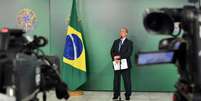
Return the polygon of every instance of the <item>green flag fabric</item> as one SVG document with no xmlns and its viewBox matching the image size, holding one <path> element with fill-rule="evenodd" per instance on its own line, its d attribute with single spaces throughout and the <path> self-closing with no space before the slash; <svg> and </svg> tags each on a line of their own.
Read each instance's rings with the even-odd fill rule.
<svg viewBox="0 0 201 101">
<path fill-rule="evenodd" d="M 75 90 L 85 83 L 86 81 L 86 62 L 85 49 L 82 35 L 80 21 L 79 23 L 78 18 L 76 4 L 76 0 L 73 0 L 72 8 L 71 12 L 70 21 L 68 25 L 68 27 L 65 33 L 65 42 L 64 51 L 62 68 L 61 70 L 62 78 L 64 81 L 64 82 L 68 84 L 70 90 Z"/>
</svg>

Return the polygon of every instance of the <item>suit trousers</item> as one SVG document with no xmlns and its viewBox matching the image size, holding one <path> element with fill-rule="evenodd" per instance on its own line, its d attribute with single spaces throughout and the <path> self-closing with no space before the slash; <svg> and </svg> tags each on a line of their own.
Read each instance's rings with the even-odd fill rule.
<svg viewBox="0 0 201 101">
<path fill-rule="evenodd" d="M 114 77 L 113 88 L 114 96 L 119 96 L 120 94 L 120 89 L 121 91 L 120 87 L 121 75 L 122 75 L 124 81 L 124 85 L 125 91 L 126 91 L 125 96 L 131 96 L 131 91 L 132 93 L 131 88 L 132 90 L 131 83 L 131 69 L 130 68 L 128 69 L 116 71 L 114 71 Z"/>
</svg>

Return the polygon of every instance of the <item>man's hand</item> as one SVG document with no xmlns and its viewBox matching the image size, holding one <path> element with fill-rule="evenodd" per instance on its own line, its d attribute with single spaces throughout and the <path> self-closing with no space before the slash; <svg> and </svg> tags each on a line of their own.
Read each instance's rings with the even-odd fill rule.
<svg viewBox="0 0 201 101">
<path fill-rule="evenodd" d="M 117 64 L 120 64 L 120 60 L 115 60 L 116 65 Z"/>
<path fill-rule="evenodd" d="M 114 60 L 119 60 L 120 58 L 120 56 L 114 56 Z"/>
<path fill-rule="evenodd" d="M 120 64 L 120 56 L 114 56 L 114 61 L 118 64 Z"/>
</svg>

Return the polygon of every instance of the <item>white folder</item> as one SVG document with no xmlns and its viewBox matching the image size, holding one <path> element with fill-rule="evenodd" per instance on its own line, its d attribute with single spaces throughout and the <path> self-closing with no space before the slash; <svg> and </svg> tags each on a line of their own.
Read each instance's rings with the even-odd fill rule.
<svg viewBox="0 0 201 101">
<path fill-rule="evenodd" d="M 121 70 L 128 69 L 128 67 L 127 60 L 125 59 L 121 59 L 121 63 L 115 63 L 117 62 L 113 61 L 113 66 L 115 71 Z"/>
</svg>

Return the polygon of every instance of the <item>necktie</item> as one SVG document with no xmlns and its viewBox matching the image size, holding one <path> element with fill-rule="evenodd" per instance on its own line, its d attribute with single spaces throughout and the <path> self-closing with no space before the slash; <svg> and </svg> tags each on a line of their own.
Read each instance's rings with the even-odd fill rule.
<svg viewBox="0 0 201 101">
<path fill-rule="evenodd" d="M 123 43 L 122 44 L 122 40 L 120 40 L 119 45 L 118 51 L 120 52 L 121 47 Z"/>
</svg>

